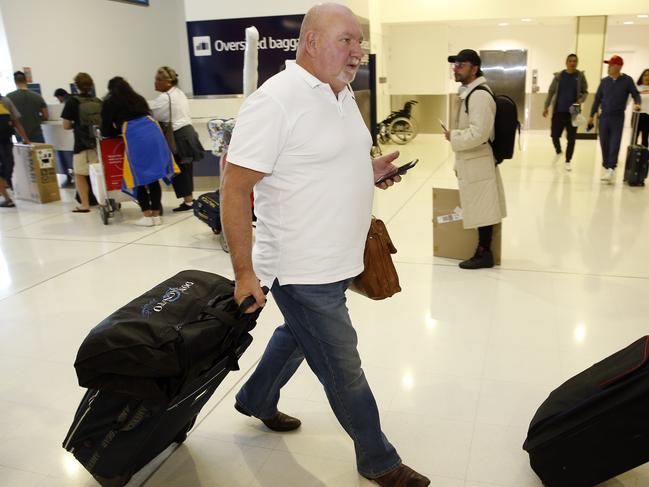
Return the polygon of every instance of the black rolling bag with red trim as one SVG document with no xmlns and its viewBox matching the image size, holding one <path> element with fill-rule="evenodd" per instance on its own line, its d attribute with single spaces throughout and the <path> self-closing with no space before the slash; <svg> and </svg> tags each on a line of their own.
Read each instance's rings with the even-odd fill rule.
<svg viewBox="0 0 649 487">
<path fill-rule="evenodd" d="M 529 453 L 531 466 L 546 487 L 590 487 L 649 461 L 649 335 L 635 342 L 570 379 L 552 392 L 539 409 L 532 420 L 523 448 Z"/>
</svg>

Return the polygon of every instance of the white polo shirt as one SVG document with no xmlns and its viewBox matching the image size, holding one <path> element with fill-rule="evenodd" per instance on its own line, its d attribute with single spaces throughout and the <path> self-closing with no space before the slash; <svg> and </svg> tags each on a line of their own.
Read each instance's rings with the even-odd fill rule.
<svg viewBox="0 0 649 487">
<path fill-rule="evenodd" d="M 253 268 L 263 285 L 271 285 L 276 277 L 280 284 L 326 284 L 356 276 L 363 271 L 363 252 L 370 221 L 374 186 L 370 152 L 372 141 L 350 90 L 346 88 L 336 97 L 329 85 L 320 81 L 291 60 L 286 69 L 271 78 L 245 100 L 238 115 L 227 158 L 230 163 L 267 174 L 255 187 L 256 240 L 253 251 Z"/>
</svg>

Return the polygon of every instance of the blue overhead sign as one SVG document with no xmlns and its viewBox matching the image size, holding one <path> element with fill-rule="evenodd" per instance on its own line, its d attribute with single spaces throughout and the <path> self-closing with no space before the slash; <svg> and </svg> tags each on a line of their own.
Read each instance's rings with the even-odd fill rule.
<svg viewBox="0 0 649 487">
<path fill-rule="evenodd" d="M 199 21 L 187 22 L 187 28 L 193 91 L 193 96 L 224 95 L 237 95 L 243 93 L 243 69 L 245 45 L 245 28 L 253 26 L 259 31 L 258 58 L 258 86 L 283 69 L 286 60 L 295 60 L 301 23 L 304 15 L 286 15 L 281 16 Z M 363 28 L 365 38 L 364 49 L 366 54 L 356 80 L 352 85 L 355 90 L 369 89 L 369 80 L 367 62 L 369 51 L 369 26 L 366 20 L 359 19 Z"/>
<path fill-rule="evenodd" d="M 259 31 L 258 81 L 259 85 L 282 69 L 286 60 L 295 59 L 299 33 L 303 15 L 281 16 L 187 22 L 193 90 L 194 96 L 215 95 L 234 95 L 243 93 L 243 68 L 245 45 L 245 28 L 253 26 Z"/>
</svg>

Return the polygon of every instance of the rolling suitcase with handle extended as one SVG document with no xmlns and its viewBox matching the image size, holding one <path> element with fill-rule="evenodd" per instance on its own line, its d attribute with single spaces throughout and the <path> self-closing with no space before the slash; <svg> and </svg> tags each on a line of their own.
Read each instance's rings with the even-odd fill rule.
<svg viewBox="0 0 649 487">
<path fill-rule="evenodd" d="M 531 467 L 547 487 L 590 487 L 649 461 L 649 336 L 645 336 L 622 350 L 597 363 L 569 380 L 552 392 L 536 413 L 531 422 L 523 448 L 529 453 Z"/>
<path fill-rule="evenodd" d="M 634 112 L 632 116 L 632 126 L 633 126 L 631 143 L 628 147 L 624 173 L 624 181 L 630 186 L 644 186 L 646 178 L 649 172 L 649 149 L 641 145 L 636 144 L 639 122 L 639 112 Z"/>
<path fill-rule="evenodd" d="M 199 412 L 229 371 L 238 369 L 237 360 L 252 341 L 249 331 L 254 327 L 260 311 L 249 314 L 242 313 L 252 302 L 250 298 L 237 307 L 233 297 L 234 283 L 226 278 L 202 271 L 183 271 L 147 292 L 112 314 L 93 329 L 80 347 L 75 364 L 80 385 L 88 388 L 62 446 L 74 455 L 101 485 L 113 487 L 126 484 L 131 476 L 173 443 L 184 441 Z"/>
</svg>

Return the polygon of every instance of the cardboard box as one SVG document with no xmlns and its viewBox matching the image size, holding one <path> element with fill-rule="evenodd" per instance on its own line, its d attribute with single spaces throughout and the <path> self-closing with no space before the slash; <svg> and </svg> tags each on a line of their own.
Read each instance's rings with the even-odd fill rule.
<svg viewBox="0 0 649 487">
<path fill-rule="evenodd" d="M 31 201 L 39 203 L 46 203 L 60 200 L 60 196 L 56 171 L 55 151 L 52 145 L 46 144 L 35 144 L 29 145 L 15 144 L 13 149 L 14 161 L 14 170 L 12 180 L 14 194 L 17 199 Z"/>
<path fill-rule="evenodd" d="M 453 189 L 433 188 L 433 256 L 462 260 L 466 260 L 473 256 L 478 244 L 478 229 L 463 229 L 462 212 L 460 205 L 459 190 Z M 495 264 L 500 265 L 501 257 L 502 222 L 494 227 L 492 250 Z"/>
</svg>

